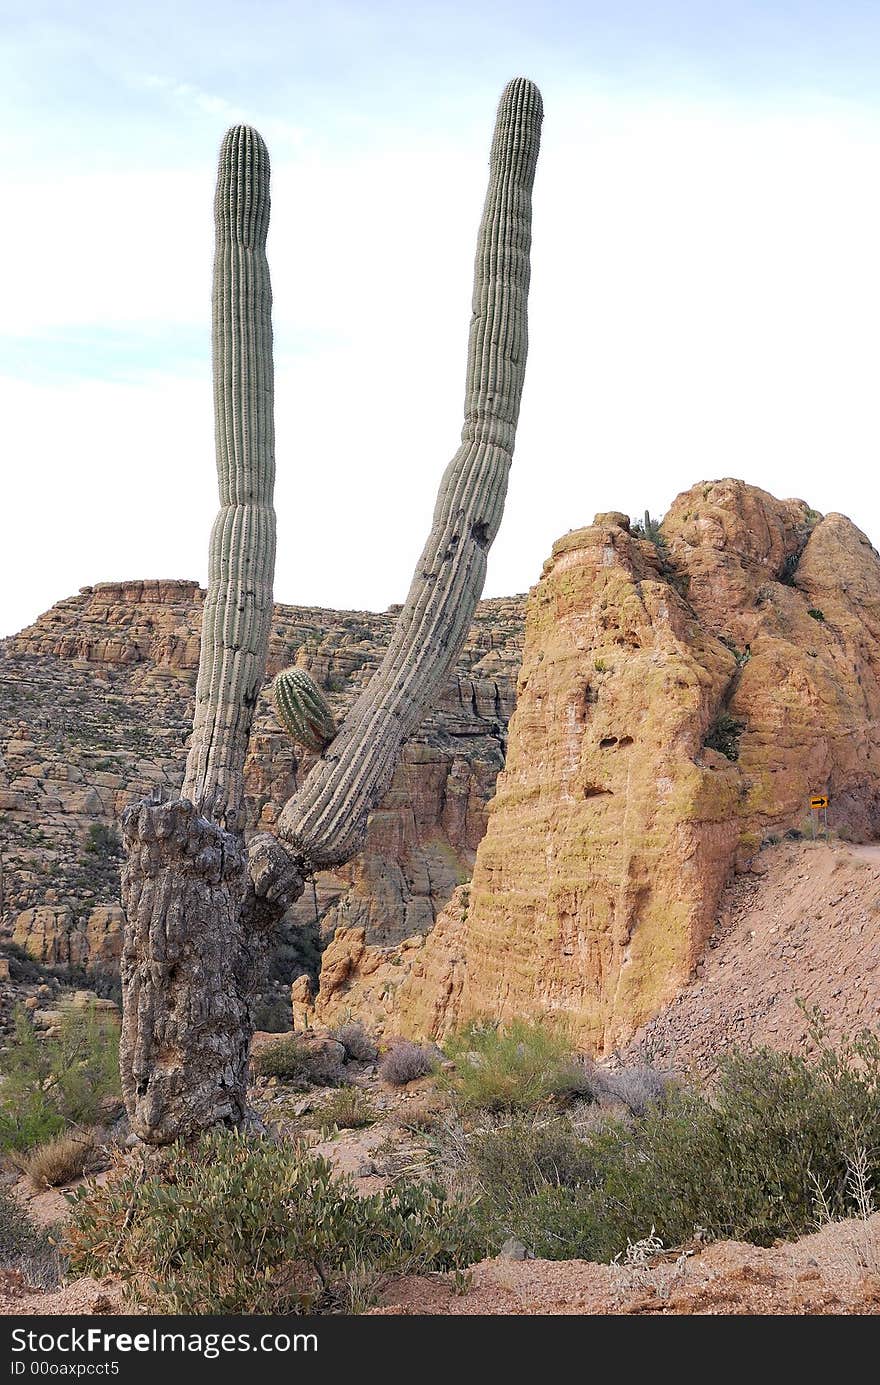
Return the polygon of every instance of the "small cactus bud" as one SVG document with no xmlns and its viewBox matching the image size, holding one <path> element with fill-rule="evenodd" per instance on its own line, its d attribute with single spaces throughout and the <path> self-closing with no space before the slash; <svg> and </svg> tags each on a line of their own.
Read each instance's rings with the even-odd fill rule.
<svg viewBox="0 0 880 1385">
<path fill-rule="evenodd" d="M 292 740 L 319 755 L 336 736 L 336 725 L 334 716 L 323 694 L 309 674 L 304 669 L 293 667 L 278 674 L 272 687 L 272 698 L 279 721 Z"/>
</svg>

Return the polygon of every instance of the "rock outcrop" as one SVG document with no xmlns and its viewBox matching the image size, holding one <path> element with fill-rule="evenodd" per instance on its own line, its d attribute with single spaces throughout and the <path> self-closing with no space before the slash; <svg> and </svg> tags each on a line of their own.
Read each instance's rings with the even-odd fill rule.
<svg viewBox="0 0 880 1385">
<path fill-rule="evenodd" d="M 193 581 L 101 583 L 59 604 L 0 647 L 0 887 L 4 930 L 41 960 L 57 965 L 114 969 L 118 956 L 118 846 L 114 830 L 123 806 L 157 785 L 180 786 L 191 722 L 203 592 Z M 485 813 L 504 754 L 522 641 L 523 600 L 481 602 L 464 652 L 439 708 L 406 744 L 391 789 L 370 824 L 365 850 L 342 870 L 321 873 L 284 922 L 282 951 L 289 974 L 295 975 L 303 937 L 344 925 L 364 928 L 369 940 L 390 943 L 430 928 L 456 884 L 469 876 L 485 824 Z M 340 717 L 380 660 L 391 631 L 394 614 L 328 611 L 280 605 L 274 611 L 268 677 L 293 663 L 308 669 Z M 283 733 L 265 694 L 257 716 L 246 771 L 248 826 L 270 826 L 311 762 Z M 317 960 L 314 940 L 306 953 Z"/>
<path fill-rule="evenodd" d="M 660 544 L 632 530 L 626 516 L 609 513 L 558 541 L 527 606 L 525 647 L 505 771 L 500 775 L 466 903 L 458 894 L 421 948 L 383 952 L 349 930 L 329 949 L 314 1012 L 325 1023 L 340 1013 L 377 1009 L 389 1030 L 434 1037 L 476 1016 L 558 1016 L 595 1052 L 609 1052 L 664 1006 L 691 975 L 715 923 L 720 892 L 735 866 L 745 869 L 767 839 L 810 830 L 809 797 L 830 795 L 829 824 L 842 836 L 863 840 L 880 834 L 880 559 L 865 536 L 843 515 L 819 516 L 801 501 L 778 501 L 759 489 L 728 480 L 700 485 L 678 497 L 663 522 Z"/>
</svg>

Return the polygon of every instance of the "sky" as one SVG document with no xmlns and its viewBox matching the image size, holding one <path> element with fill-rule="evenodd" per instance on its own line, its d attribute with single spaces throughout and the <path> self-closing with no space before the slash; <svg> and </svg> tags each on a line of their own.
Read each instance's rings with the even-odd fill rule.
<svg viewBox="0 0 880 1385">
<path fill-rule="evenodd" d="M 536 582 L 555 538 L 608 509 L 661 516 L 679 491 L 729 475 L 849 516 L 880 545 L 880 7 L 872 0 L 547 0 L 339 3 L 334 0 L 169 0 L 74 3 L 0 2 L 0 412 L 0 637 L 18 630 L 58 600 L 99 581 L 153 577 L 206 579 L 208 536 L 217 504 L 210 367 L 212 200 L 217 154 L 226 127 L 245 120 L 264 134 L 272 160 L 272 213 L 268 250 L 274 296 L 278 545 L 275 599 L 302 605 L 379 610 L 403 599 L 428 530 L 438 482 L 460 436 L 473 260 L 496 104 L 507 79 L 525 74 L 541 86 L 546 114 L 534 198 L 529 362 L 505 518 L 490 557 L 486 596 L 520 593 Z"/>
</svg>

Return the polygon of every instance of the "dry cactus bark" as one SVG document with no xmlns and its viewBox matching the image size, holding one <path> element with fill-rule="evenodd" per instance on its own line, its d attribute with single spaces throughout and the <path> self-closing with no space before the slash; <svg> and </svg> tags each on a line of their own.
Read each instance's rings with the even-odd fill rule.
<svg viewBox="0 0 880 1385">
<path fill-rule="evenodd" d="M 542 122 L 541 94 L 528 79 L 515 79 L 502 94 L 491 151 L 489 186 L 477 243 L 462 443 L 443 475 L 430 533 L 383 662 L 298 793 L 284 806 L 278 838 L 262 833 L 249 844 L 249 881 L 240 823 L 243 766 L 253 711 L 265 670 L 274 552 L 271 297 L 264 251 L 268 212 L 268 157 L 257 133 L 241 126 L 228 134 L 222 151 L 215 206 L 214 355 L 217 451 L 222 506 L 212 534 L 210 580 L 203 629 L 193 738 L 181 800 L 135 804 L 124 815 L 123 901 L 126 915 L 122 969 L 124 1011 L 121 1058 L 124 1097 L 134 1132 L 156 1145 L 220 1124 L 246 1120 L 247 1061 L 252 1025 L 248 1000 L 271 928 L 314 871 L 349 860 L 363 844 L 368 815 L 390 785 L 400 748 L 437 699 L 461 651 L 484 583 L 487 554 L 501 521 L 525 372 L 532 190 Z"/>
</svg>

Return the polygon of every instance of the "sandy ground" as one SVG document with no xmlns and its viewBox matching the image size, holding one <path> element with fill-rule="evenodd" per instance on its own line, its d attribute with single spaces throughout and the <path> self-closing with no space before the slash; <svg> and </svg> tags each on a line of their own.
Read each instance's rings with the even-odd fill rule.
<svg viewBox="0 0 880 1385">
<path fill-rule="evenodd" d="M 735 1242 L 717 1242 L 689 1253 L 651 1259 L 647 1265 L 611 1266 L 579 1261 L 487 1260 L 471 1269 L 469 1286 L 463 1294 L 452 1276 L 407 1279 L 390 1286 L 375 1313 L 390 1315 L 593 1315 L 626 1314 L 679 1315 L 747 1315 L 880 1314 L 880 1213 L 867 1222 L 840 1222 L 793 1243 L 781 1243 L 767 1250 Z"/>
<path fill-rule="evenodd" d="M 121 1285 L 108 1281 L 99 1281 L 88 1278 L 77 1279 L 57 1289 L 46 1291 L 30 1289 L 16 1271 L 0 1271 L 0 1316 L 130 1314 L 133 1310 L 123 1304 L 123 1293 Z"/>
<path fill-rule="evenodd" d="M 725 894 L 718 923 L 693 982 L 631 1042 L 624 1058 L 710 1073 L 720 1051 L 732 1044 L 762 1044 L 782 1048 L 808 1047 L 807 1021 L 797 1001 L 822 1009 L 833 1042 L 880 1023 L 880 843 L 863 846 L 786 843 L 761 851 L 749 874 L 739 877 Z M 880 1216 L 868 1222 L 840 1223 L 796 1242 L 765 1249 L 723 1241 L 625 1266 L 496 1258 L 477 1265 L 464 1276 L 412 1277 L 389 1286 L 378 1314 L 863 1314 L 880 1312 Z M 307 1142 L 353 1179 L 359 1192 L 375 1191 L 402 1174 L 417 1175 L 426 1155 L 412 1124 L 438 1101 L 430 1079 L 396 1091 L 375 1080 L 375 1069 L 366 1068 L 354 1078 L 367 1089 L 380 1120 L 363 1130 L 344 1130 L 328 1140 L 315 1128 Z M 0 1315 L 125 1312 L 120 1285 L 83 1279 L 50 1291 L 30 1290 L 16 1271 L 0 1271 Z M 318 1113 L 328 1092 L 297 1094 L 271 1079 L 253 1093 L 260 1114 L 282 1134 L 302 1127 L 301 1116 Z M 37 1223 L 48 1226 L 66 1215 L 67 1204 L 60 1192 L 33 1193 L 22 1180 L 15 1191 Z"/>
<path fill-rule="evenodd" d="M 829 1225 L 812 1235 L 765 1250 L 733 1241 L 686 1248 L 684 1252 L 648 1257 L 645 1264 L 608 1266 L 588 1262 L 492 1259 L 474 1266 L 462 1280 L 450 1275 L 405 1278 L 390 1285 L 374 1313 L 384 1315 L 595 1315 L 628 1314 L 677 1315 L 880 1315 L 880 1213 L 867 1222 L 853 1221 Z M 0 1274 L 0 1315 L 118 1314 L 127 1312 L 120 1285 L 83 1278 L 54 1291 L 31 1291 L 13 1271 Z"/>
</svg>

